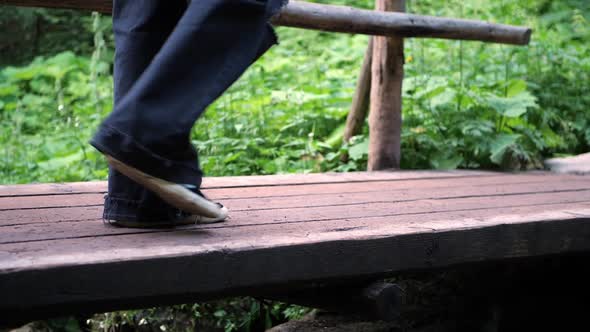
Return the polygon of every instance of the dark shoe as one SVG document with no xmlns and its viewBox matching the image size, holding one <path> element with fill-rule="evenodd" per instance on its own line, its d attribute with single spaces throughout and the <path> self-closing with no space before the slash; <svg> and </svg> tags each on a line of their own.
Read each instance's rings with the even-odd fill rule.
<svg viewBox="0 0 590 332">
<path fill-rule="evenodd" d="M 132 228 L 171 228 L 180 226 L 217 223 L 225 221 L 227 217 L 221 218 L 212 218 L 198 215 L 183 213 L 184 214 L 179 216 L 176 219 L 163 221 L 149 221 L 127 220 L 115 220 L 105 219 L 104 222 L 114 226 Z M 219 205 L 223 209 L 228 210 L 219 203 L 214 203 Z"/>
</svg>

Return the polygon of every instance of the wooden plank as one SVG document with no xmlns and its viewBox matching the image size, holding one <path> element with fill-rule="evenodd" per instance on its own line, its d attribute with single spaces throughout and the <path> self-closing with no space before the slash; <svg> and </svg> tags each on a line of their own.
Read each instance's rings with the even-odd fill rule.
<svg viewBox="0 0 590 332">
<path fill-rule="evenodd" d="M 352 183 L 376 181 L 397 181 L 414 179 L 425 180 L 443 178 L 496 176 L 510 174 L 497 172 L 465 170 L 442 171 L 420 170 L 422 171 L 375 172 L 323 173 L 240 176 L 216 177 L 204 177 L 203 182 L 203 189 L 224 188 L 235 188 L 265 186 L 278 186 L 338 183 Z M 0 197 L 8 197 L 55 194 L 88 193 L 106 193 L 106 182 L 95 181 L 93 182 L 85 182 L 54 184 L 28 184 L 0 186 Z M 551 176 L 551 173 L 538 172 L 538 176 Z"/>
<path fill-rule="evenodd" d="M 497 176 L 489 176 L 462 178 L 436 179 L 418 179 L 394 181 L 377 181 L 373 182 L 312 184 L 308 185 L 281 187 L 279 191 L 274 187 L 248 187 L 240 188 L 239 192 L 233 189 L 223 188 L 206 190 L 207 194 L 214 199 L 278 197 L 285 197 L 303 195 L 315 195 L 335 193 L 352 193 L 409 190 L 445 188 L 459 188 L 513 185 L 544 184 L 548 187 L 553 184 L 578 183 L 585 183 L 589 185 L 590 177 L 548 177 L 533 175 L 524 176 L 510 175 L 501 175 Z"/>
<path fill-rule="evenodd" d="M 269 286 L 288 288 L 296 282 L 389 275 L 397 271 L 444 266 L 488 260 L 537 256 L 590 250 L 590 208 L 567 205 L 545 206 L 447 213 L 408 222 L 405 216 L 398 219 L 387 217 L 367 218 L 350 228 L 347 219 L 301 224 L 268 225 L 262 230 L 259 226 L 166 232 L 83 239 L 0 245 L 0 310 L 11 319 L 45 313 L 56 314 L 84 308 L 90 311 L 103 311 L 132 306 L 148 306 L 165 302 L 182 302 L 231 294 L 251 293 Z"/>
<path fill-rule="evenodd" d="M 29 224 L 40 223 L 65 222 L 76 222 L 99 219 L 102 217 L 103 205 L 99 205 L 80 207 L 58 208 L 46 208 L 22 210 L 8 210 L 0 212 L 0 227 L 9 227 Z"/>
<path fill-rule="evenodd" d="M 590 204 L 573 202 L 524 206 L 500 207 L 491 207 L 477 210 L 443 211 L 417 215 L 377 216 L 361 218 L 345 218 L 317 221 L 266 224 L 262 227 L 258 224 L 245 225 L 241 227 L 199 226 L 165 230 L 135 230 L 110 227 L 105 229 L 112 233 L 107 236 L 83 237 L 40 241 L 25 243 L 5 243 L 0 245 L 0 275 L 19 270 L 34 270 L 57 266 L 115 262 L 184 254 L 192 254 L 214 250 L 234 250 L 258 247 L 273 247 L 299 243 L 331 241 L 342 241 L 379 236 L 395 236 L 408 233 L 427 233 L 454 230 L 460 233 L 464 229 L 508 225 L 540 221 L 568 220 L 581 217 L 586 221 L 590 212 Z"/>
<path fill-rule="evenodd" d="M 232 189 L 218 189 L 205 192 L 213 199 L 220 200 L 234 212 L 242 210 L 288 208 L 312 206 L 355 204 L 383 201 L 397 202 L 430 199 L 444 199 L 473 196 L 478 197 L 545 192 L 549 193 L 563 191 L 578 191 L 590 188 L 590 178 L 576 179 L 560 179 L 556 183 L 547 182 L 544 178 L 534 177 L 527 181 L 537 180 L 533 182 L 515 182 L 501 183 L 512 179 L 508 177 L 490 177 L 488 178 L 472 179 L 465 184 L 458 185 L 451 180 L 397 182 L 394 187 L 388 182 L 376 182 L 372 183 L 312 185 L 281 188 L 279 195 L 274 188 L 256 187 L 251 193 L 242 188 L 237 192 Z M 31 196 L 7 198 L 0 198 L 0 227 L 52 221 L 70 221 L 94 219 L 100 218 L 101 209 L 103 201 L 102 195 L 90 194 L 80 194 L 67 196 Z"/>
<path fill-rule="evenodd" d="M 357 193 L 383 191 L 390 192 L 404 189 L 441 188 L 461 188 L 473 186 L 482 186 L 491 184 L 498 185 L 506 184 L 523 186 L 529 183 L 547 183 L 547 179 L 536 177 L 513 178 L 497 177 L 465 179 L 457 184 L 457 180 L 440 180 L 434 181 L 426 180 L 402 181 L 393 183 L 386 181 L 363 183 L 318 184 L 282 187 L 279 191 L 274 187 L 256 187 L 242 188 L 238 191 L 232 188 L 216 189 L 204 189 L 205 193 L 213 199 L 238 199 L 270 197 L 290 197 L 300 195 L 314 195 L 332 193 Z M 85 194 L 81 193 L 68 195 L 45 195 L 6 197 L 0 197 L 0 211 L 19 209 L 34 209 L 52 207 L 71 207 L 103 204 L 103 194 Z M 560 178 L 553 180 L 559 188 L 568 188 L 562 185 L 574 181 L 578 183 L 590 183 L 590 178 L 578 180 L 577 178 Z M 536 187 L 532 190 L 541 190 L 541 187 Z"/>
<path fill-rule="evenodd" d="M 545 167 L 551 169 L 551 171 L 559 173 L 584 174 L 590 174 L 590 153 L 580 154 L 580 155 L 562 158 L 556 158 L 545 160 Z"/>
<path fill-rule="evenodd" d="M 370 99 L 369 126 L 370 130 L 368 160 L 367 169 L 370 171 L 388 169 L 399 169 L 401 157 L 402 103 L 402 85 L 404 73 L 404 41 L 401 36 L 389 37 L 377 36 L 373 38 L 372 71 Z M 405 0 L 376 0 L 376 10 L 405 12 Z"/>
<path fill-rule="evenodd" d="M 90 181 L 88 182 L 54 183 L 28 184 L 20 184 L 4 185 L 0 186 L 0 197 L 14 197 L 25 196 L 48 195 L 65 195 L 72 194 L 105 193 L 107 190 L 107 181 Z"/>
<path fill-rule="evenodd" d="M 510 207 L 537 206 L 571 203 L 590 203 L 590 189 L 580 192 L 579 191 L 543 194 L 539 193 L 514 196 L 470 197 L 452 198 L 441 200 L 432 199 L 386 202 L 353 202 L 347 205 L 316 205 L 303 203 L 299 207 L 252 210 L 237 210 L 232 213 L 232 218 L 229 222 L 208 226 L 207 229 L 226 228 L 238 228 L 257 225 L 264 229 L 265 225 L 276 224 L 307 223 L 311 222 L 337 220 L 344 218 L 350 221 L 358 219 L 389 216 L 411 216 L 422 215 L 423 218 L 434 213 L 460 211 L 475 211 Z M 138 231 L 122 228 L 104 227 L 101 222 L 90 221 L 75 223 L 42 223 L 2 228 L 0 235 L 0 244 L 85 237 L 95 237 L 108 235 L 136 233 Z"/>
<path fill-rule="evenodd" d="M 422 37 L 452 39 L 474 40 L 521 45 L 525 45 L 529 43 L 532 30 L 528 28 L 511 26 L 471 20 L 457 19 L 395 13 L 382 13 L 370 10 L 359 9 L 343 6 L 309 3 L 291 0 L 272 20 L 273 24 L 285 26 L 336 32 L 354 33 L 387 36 Z M 37 6 L 45 7 L 93 10 L 105 13 L 110 13 L 112 9 L 111 0 L 0 0 L 0 5 Z"/>
<path fill-rule="evenodd" d="M 33 209 L 49 207 L 81 207 L 95 205 L 101 205 L 104 201 L 104 194 L 77 194 L 75 195 L 58 195 L 14 197 L 0 197 L 0 211 L 6 210 L 29 209 Z"/>
<path fill-rule="evenodd" d="M 170 230 L 140 230 L 106 227 L 95 217 L 100 214 L 101 206 L 0 211 L 0 221 L 12 222 L 14 217 L 31 219 L 31 224 L 3 227 L 0 233 L 0 295 L 0 311 L 11 319 L 77 312 L 83 307 L 91 311 L 105 311 L 133 307 L 185 302 L 230 295 L 254 294 L 268 288 L 291 289 L 293 284 L 321 280 L 384 276 L 399 271 L 489 260 L 576 252 L 590 250 L 590 178 L 581 176 L 536 174 L 506 175 L 488 172 L 483 176 L 436 177 L 429 179 L 367 178 L 361 173 L 362 182 L 357 178 L 319 183 L 282 185 L 265 178 L 270 185 L 249 185 L 246 176 L 208 191 L 235 207 L 232 220 L 227 223 Z M 76 201 L 76 197 L 101 202 L 102 194 L 41 195 L 3 198 L 4 207 L 42 204 L 48 197 L 56 204 Z M 116 285 L 104 284 L 104 280 L 116 280 Z M 76 216 L 81 220 L 66 221 Z"/>
<path fill-rule="evenodd" d="M 54 8 L 63 9 L 71 9 L 91 11 L 95 11 L 107 14 L 111 14 L 112 10 L 112 0 L 0 0 L 0 5 L 8 5 L 28 7 Z"/>
<path fill-rule="evenodd" d="M 571 194 L 574 197 L 590 199 L 590 189 L 587 183 L 563 184 L 550 188 L 542 184 L 526 186 L 520 185 L 511 185 L 481 188 L 473 187 L 451 189 L 443 188 L 422 190 L 388 191 L 352 193 L 343 194 L 339 193 L 290 197 L 272 197 L 249 199 L 229 199 L 222 201 L 235 212 L 265 210 L 294 209 L 303 209 L 319 207 L 350 207 L 380 203 L 392 204 L 405 203 L 417 203 L 424 200 L 433 201 L 446 201 L 458 199 L 492 199 L 498 197 L 514 200 L 518 200 L 528 195 L 551 195 L 557 199 Z"/>
</svg>

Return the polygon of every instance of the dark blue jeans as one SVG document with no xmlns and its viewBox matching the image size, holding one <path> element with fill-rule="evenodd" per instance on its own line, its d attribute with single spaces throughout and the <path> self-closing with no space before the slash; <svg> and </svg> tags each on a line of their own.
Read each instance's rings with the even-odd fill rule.
<svg viewBox="0 0 590 332">
<path fill-rule="evenodd" d="M 190 142 L 190 132 L 195 122 L 208 106 L 224 92 L 250 65 L 276 42 L 276 37 L 268 21 L 284 4 L 286 0 L 196 0 L 188 2 L 184 0 L 114 0 L 113 23 L 116 46 L 114 76 L 114 108 L 90 142 L 95 148 L 148 174 L 174 182 L 200 186 L 203 175 L 199 167 L 197 152 Z M 136 221 L 172 220 L 183 213 L 161 201 L 158 197 L 116 171 L 110 168 L 108 194 L 105 200 L 104 219 Z"/>
</svg>

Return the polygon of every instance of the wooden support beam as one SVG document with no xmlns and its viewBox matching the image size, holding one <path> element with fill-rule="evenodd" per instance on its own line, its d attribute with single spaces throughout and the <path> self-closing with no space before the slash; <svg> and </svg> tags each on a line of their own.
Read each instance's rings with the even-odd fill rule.
<svg viewBox="0 0 590 332">
<path fill-rule="evenodd" d="M 404 300 L 403 291 L 398 285 L 385 282 L 373 282 L 369 284 L 348 284 L 344 283 L 338 284 L 332 284 L 308 287 L 301 289 L 294 289 L 290 292 L 273 295 L 263 296 L 269 299 L 275 300 L 292 304 L 296 304 L 342 314 L 356 315 L 372 319 L 388 321 L 396 321 L 400 317 L 402 306 Z"/>
<path fill-rule="evenodd" d="M 113 0 L 0 0 L 0 5 L 8 5 L 28 7 L 56 8 L 59 9 L 69 9 L 93 11 L 107 14 L 111 14 Z"/>
<path fill-rule="evenodd" d="M 348 142 L 352 137 L 361 133 L 364 122 L 368 112 L 371 86 L 371 69 L 372 59 L 373 39 L 370 38 L 364 57 L 364 60 L 360 71 L 356 89 L 353 99 L 350 111 L 348 114 L 343 138 L 344 142 Z"/>
<path fill-rule="evenodd" d="M 374 40 L 373 51 L 369 122 L 370 133 L 369 138 L 369 147 L 368 170 L 396 169 L 400 167 L 400 150 L 402 118 L 401 114 L 402 100 L 402 84 L 404 72 L 404 43 L 402 37 L 389 37 L 375 36 Z M 405 0 L 376 0 L 376 10 L 405 12 Z"/>
<path fill-rule="evenodd" d="M 541 173 L 509 174 L 475 171 L 405 171 L 399 172 L 309 174 L 239 177 L 204 178 L 207 194 L 233 208 L 232 222 L 218 225 L 198 225 L 175 229 L 134 230 L 104 226 L 101 222 L 103 195 L 107 183 L 50 184 L 0 186 L 0 324 L 85 312 L 100 312 L 206 300 L 231 296 L 269 294 L 293 294 L 300 285 L 318 284 L 327 285 L 342 282 L 364 286 L 368 281 L 386 278 L 399 272 L 485 262 L 496 264 L 499 260 L 567 254 L 590 251 L 590 177 Z"/>
<path fill-rule="evenodd" d="M 529 43 L 531 32 L 529 28 L 490 23 L 472 20 L 445 18 L 399 13 L 378 12 L 371 10 L 358 9 L 344 6 L 308 3 L 301 1 L 290 1 L 281 12 L 271 20 L 276 25 L 328 31 L 386 36 L 421 37 L 466 40 L 473 40 L 520 45 L 525 45 Z M 111 13 L 112 0 L 0 0 L 0 5 L 9 5 L 58 8 L 66 8 L 98 11 L 104 13 Z"/>
</svg>

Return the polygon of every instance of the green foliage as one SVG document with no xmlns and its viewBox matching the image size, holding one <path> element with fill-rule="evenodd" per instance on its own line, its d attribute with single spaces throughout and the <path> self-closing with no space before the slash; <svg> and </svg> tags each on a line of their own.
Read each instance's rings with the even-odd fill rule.
<svg viewBox="0 0 590 332">
<path fill-rule="evenodd" d="M 406 78 L 404 82 L 404 126 L 402 136 L 402 168 L 493 168 L 524 169 L 540 167 L 543 158 L 557 154 L 577 153 L 587 150 L 590 142 L 588 85 L 590 68 L 587 3 L 572 1 L 561 3 L 529 0 L 522 2 L 408 2 L 409 11 L 448 16 L 464 16 L 532 26 L 535 30 L 531 47 L 502 46 L 473 42 L 409 39 L 406 44 Z M 348 144 L 342 145 L 339 139 L 366 44 L 367 37 L 278 28 L 282 43 L 259 61 L 206 112 L 193 131 L 192 140 L 201 152 L 201 165 L 207 175 L 232 175 L 361 170 L 365 167 L 368 145 L 367 130 Z M 86 143 L 102 118 L 111 110 L 111 68 L 112 52 L 109 20 L 94 15 L 88 24 L 94 34 L 94 52 L 91 59 L 68 52 L 37 59 L 27 66 L 5 68 L 0 73 L 0 112 L 2 131 L 0 142 L 5 151 L 0 164 L 3 183 L 102 179 L 106 177 L 106 164 Z M 371 7 L 371 1 L 339 1 L 363 7 Z M 351 156 L 343 162 L 342 154 Z"/>
<path fill-rule="evenodd" d="M 533 39 L 529 47 L 502 46 L 473 42 L 414 39 L 406 40 L 406 72 L 403 90 L 402 168 L 476 168 L 530 169 L 540 167 L 543 158 L 555 155 L 580 153 L 590 150 L 590 2 L 585 0 L 463 1 L 408 1 L 408 11 L 439 16 L 466 17 L 534 27 Z M 367 161 L 368 129 L 345 145 L 340 138 L 367 41 L 367 37 L 279 28 L 281 43 L 250 68 L 205 114 L 195 127 L 191 138 L 201 153 L 201 165 L 207 175 L 239 175 L 364 170 Z M 106 179 L 106 163 L 87 143 L 99 123 L 112 109 L 112 39 L 109 18 L 59 11 L 17 10 L 25 31 L 36 26 L 40 15 L 44 21 L 61 26 L 72 24 L 80 28 L 46 33 L 47 46 L 38 47 L 39 56 L 26 65 L 0 69 L 0 183 L 23 183 Z M 91 318 L 88 323 L 96 330 L 117 331 L 128 329 L 185 331 L 207 326 L 222 331 L 257 331 L 277 322 L 298 317 L 307 312 L 306 308 L 241 298 L 217 302 L 105 314 Z M 371 8 L 372 0 L 320 1 Z M 0 26 L 14 27 L 13 12 L 0 13 Z M 80 321 L 65 319 L 50 324 L 74 329 Z M 4 29 L 3 38 L 17 30 Z"/>
<path fill-rule="evenodd" d="M 76 11 L 34 8 L 36 9 L 5 6 L 3 5 L 0 11 L 0 65 L 21 65 L 29 62 L 39 55 L 49 55 L 68 50 L 81 54 L 90 54 L 93 48 L 92 37 L 92 18 L 88 13 Z M 112 43 L 112 38 L 108 38 L 108 42 Z"/>
<path fill-rule="evenodd" d="M 0 157 L 0 178 L 5 182 L 28 182 L 71 181 L 106 177 L 106 164 L 93 149 L 88 148 L 87 141 L 90 134 L 99 123 L 106 113 L 110 111 L 112 102 L 112 79 L 108 62 L 98 58 L 92 61 L 85 57 L 76 56 L 71 52 L 64 52 L 49 58 L 39 57 L 25 67 L 8 67 L 0 71 L 0 145 L 3 151 Z"/>
<path fill-rule="evenodd" d="M 246 297 L 213 302 L 155 308 L 142 310 L 113 312 L 97 315 L 87 320 L 87 325 L 91 330 L 116 332 L 121 331 L 199 331 L 203 330 L 208 331 L 231 332 L 237 331 L 242 332 L 252 332 L 263 331 L 271 327 L 291 319 L 296 319 L 301 317 L 310 310 L 299 306 L 291 306 L 278 302 L 268 302 Z M 62 320 L 52 324 L 66 322 Z"/>
<path fill-rule="evenodd" d="M 410 40 L 406 49 L 407 60 L 404 93 L 404 129 L 402 143 L 402 166 L 406 168 L 490 168 L 525 169 L 541 167 L 542 159 L 558 154 L 588 151 L 587 129 L 590 101 L 584 92 L 589 88 L 590 76 L 587 17 L 590 12 L 589 5 L 571 0 L 568 5 L 536 1 L 520 2 L 492 2 L 475 6 L 472 2 L 458 3 L 439 9 L 443 12 L 459 7 L 459 12 L 473 12 L 467 16 L 477 16 L 489 19 L 532 26 L 534 30 L 532 44 L 527 47 L 514 47 L 462 42 L 444 42 L 432 40 Z M 436 9 L 434 3 L 420 2 L 420 12 Z M 535 16 L 539 13 L 561 13 L 558 17 L 542 15 Z"/>
</svg>

